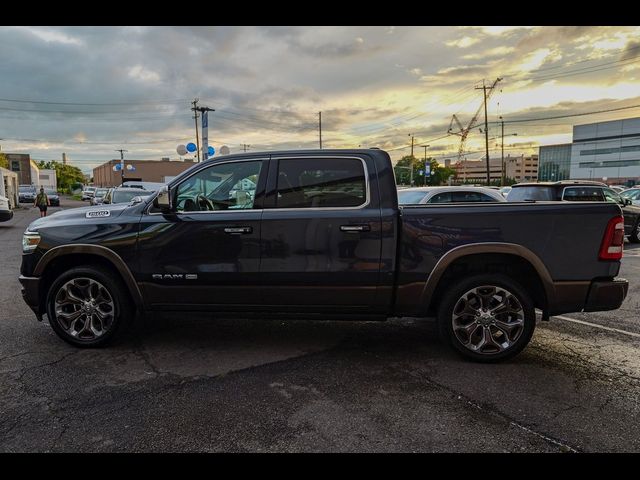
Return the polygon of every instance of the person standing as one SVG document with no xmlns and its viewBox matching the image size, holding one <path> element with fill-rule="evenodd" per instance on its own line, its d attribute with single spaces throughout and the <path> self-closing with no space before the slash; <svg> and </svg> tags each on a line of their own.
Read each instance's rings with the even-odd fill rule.
<svg viewBox="0 0 640 480">
<path fill-rule="evenodd" d="M 50 204 L 50 200 L 46 194 L 43 187 L 41 187 L 40 192 L 36 197 L 35 201 L 34 206 L 37 206 L 40 210 L 40 217 L 46 217 L 47 213 L 47 209 Z"/>
</svg>

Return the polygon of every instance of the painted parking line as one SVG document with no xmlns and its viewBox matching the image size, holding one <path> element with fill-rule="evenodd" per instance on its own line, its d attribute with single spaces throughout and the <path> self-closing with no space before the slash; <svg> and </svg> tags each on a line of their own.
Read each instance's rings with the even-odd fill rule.
<svg viewBox="0 0 640 480">
<path fill-rule="evenodd" d="M 623 334 L 634 337 L 640 338 L 640 333 L 631 332 L 601 325 L 581 320 L 570 318 L 565 316 L 557 315 L 552 318 L 557 318 L 563 320 L 575 323 L 586 325 L 592 327 Z"/>
</svg>

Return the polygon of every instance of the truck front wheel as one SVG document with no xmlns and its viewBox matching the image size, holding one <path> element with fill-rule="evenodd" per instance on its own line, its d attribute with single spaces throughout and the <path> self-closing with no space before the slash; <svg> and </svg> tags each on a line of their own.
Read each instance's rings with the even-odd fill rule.
<svg viewBox="0 0 640 480">
<path fill-rule="evenodd" d="M 87 348 L 104 346 L 113 339 L 122 325 L 124 316 L 130 311 L 130 302 L 121 282 L 113 274 L 98 266 L 74 267 L 65 272 L 52 282 L 47 295 L 47 313 L 51 327 L 60 338 L 74 346 Z"/>
<path fill-rule="evenodd" d="M 507 276 L 500 274 L 480 274 L 458 282 L 449 288 L 438 308 L 438 320 L 441 337 L 465 357 L 478 362 L 493 362 L 507 359 L 516 355 L 526 347 L 532 337 L 536 320 L 534 307 L 531 297 L 522 286 Z"/>
</svg>

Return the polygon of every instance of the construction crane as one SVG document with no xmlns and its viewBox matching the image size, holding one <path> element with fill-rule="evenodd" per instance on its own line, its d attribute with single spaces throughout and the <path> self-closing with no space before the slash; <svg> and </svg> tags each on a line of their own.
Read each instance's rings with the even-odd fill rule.
<svg viewBox="0 0 640 480">
<path fill-rule="evenodd" d="M 476 127 L 476 122 L 480 113 L 483 108 L 484 102 L 483 100 L 465 129 L 455 113 L 452 117 L 448 131 L 449 134 L 457 135 L 461 137 L 461 139 L 458 154 L 458 161 L 461 161 L 465 150 L 465 142 L 472 128 Z M 491 86 L 487 88 L 488 92 L 486 98 L 487 102 L 494 89 L 494 88 L 501 78 L 497 78 Z M 453 131 L 454 121 L 460 131 Z"/>
</svg>

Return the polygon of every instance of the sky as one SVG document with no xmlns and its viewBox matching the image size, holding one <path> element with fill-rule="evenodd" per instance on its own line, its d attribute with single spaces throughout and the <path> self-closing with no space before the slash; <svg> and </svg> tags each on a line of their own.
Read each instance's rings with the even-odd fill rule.
<svg viewBox="0 0 640 480">
<path fill-rule="evenodd" d="M 191 101 L 216 109 L 209 117 L 209 142 L 217 150 L 225 144 L 233 154 L 246 148 L 251 151 L 318 147 L 318 112 L 322 112 L 323 148 L 379 147 L 388 151 L 394 160 L 410 153 L 411 134 L 415 137 L 415 156 L 427 154 L 439 160 L 459 158 L 460 136 L 448 133 L 454 113 L 465 129 L 482 103 L 482 85 L 491 86 L 500 77 L 487 102 L 491 156 L 500 155 L 500 117 L 504 119 L 505 155 L 537 153 L 537 146 L 571 141 L 572 125 L 640 116 L 640 27 L 564 26 L 409 27 L 404 26 L 310 27 L 37 27 L 0 27 L 0 145 L 2 152 L 29 153 L 35 160 L 59 160 L 65 151 L 70 163 L 86 171 L 120 155 L 115 149 L 126 149 L 125 159 L 179 159 L 176 146 L 196 141 Z M 483 110 L 468 134 L 461 158 L 478 159 L 484 156 Z M 452 123 L 452 133 L 461 131 L 457 123 Z"/>
</svg>

